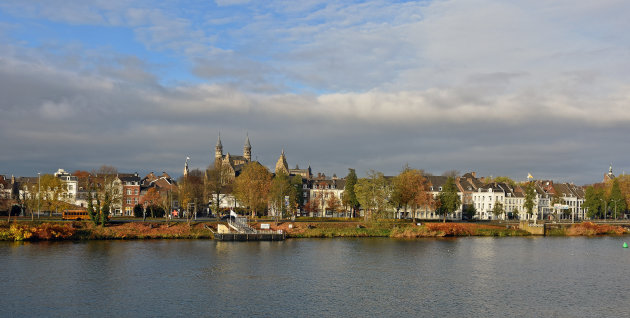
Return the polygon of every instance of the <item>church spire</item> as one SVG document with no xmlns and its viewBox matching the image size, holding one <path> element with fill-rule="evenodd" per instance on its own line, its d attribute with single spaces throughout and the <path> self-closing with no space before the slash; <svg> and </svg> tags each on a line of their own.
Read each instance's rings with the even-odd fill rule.
<svg viewBox="0 0 630 318">
<path fill-rule="evenodd" d="M 278 160 L 276 164 L 275 169 L 276 174 L 280 172 L 281 170 L 284 174 L 288 175 L 289 173 L 288 165 L 286 159 L 284 151 L 284 149 L 282 149 L 281 155 Z"/>
<path fill-rule="evenodd" d="M 243 150 L 243 155 L 247 161 L 251 161 L 251 146 L 249 138 L 248 133 L 246 133 L 246 139 L 245 144 Z"/>
<path fill-rule="evenodd" d="M 223 157 L 223 148 L 220 137 L 220 133 L 219 131 L 217 143 L 215 147 L 215 160 L 220 159 Z"/>
<path fill-rule="evenodd" d="M 190 157 L 186 157 L 185 165 L 183 174 L 185 178 L 186 177 L 187 177 L 189 173 L 188 161 L 190 160 Z"/>
</svg>

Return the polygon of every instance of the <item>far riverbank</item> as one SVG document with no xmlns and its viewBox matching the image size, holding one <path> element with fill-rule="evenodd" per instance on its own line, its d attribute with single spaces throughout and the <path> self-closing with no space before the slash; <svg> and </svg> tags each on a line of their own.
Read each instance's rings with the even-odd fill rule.
<svg viewBox="0 0 630 318">
<path fill-rule="evenodd" d="M 67 240 L 123 240 L 146 239 L 213 239 L 212 231 L 216 230 L 218 222 L 140 222 L 112 223 L 102 227 L 83 221 L 52 221 L 44 222 L 25 220 L 9 222 L 0 222 L 0 241 L 44 241 Z M 531 236 L 531 233 L 520 229 L 514 225 L 505 225 L 470 223 L 424 223 L 420 225 L 406 222 L 329 222 L 285 222 L 262 221 L 250 223 L 255 228 L 260 228 L 260 224 L 269 224 L 272 230 L 283 230 L 288 238 L 323 238 L 346 237 L 385 237 L 410 239 L 417 238 L 479 236 L 494 236 L 498 237 L 515 236 Z M 628 229 L 618 225 L 598 224 L 584 222 L 555 227 L 547 232 L 547 236 L 575 236 L 620 235 L 629 234 Z"/>
</svg>

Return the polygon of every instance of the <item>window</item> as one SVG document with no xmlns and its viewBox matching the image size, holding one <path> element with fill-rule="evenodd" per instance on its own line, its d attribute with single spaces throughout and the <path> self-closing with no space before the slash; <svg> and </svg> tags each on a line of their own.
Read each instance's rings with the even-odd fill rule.
<svg viewBox="0 0 630 318">
<path fill-rule="evenodd" d="M 303 192 L 303 197 L 306 198 L 307 197 L 307 193 L 305 192 Z"/>
<path fill-rule="evenodd" d="M 127 195 L 131 195 L 131 189 L 127 189 L 126 193 Z"/>
<path fill-rule="evenodd" d="M 131 198 L 127 198 L 126 202 L 127 204 L 131 204 Z"/>
<path fill-rule="evenodd" d="M 138 189 L 134 189 L 134 194 L 137 195 L 138 193 Z"/>
</svg>

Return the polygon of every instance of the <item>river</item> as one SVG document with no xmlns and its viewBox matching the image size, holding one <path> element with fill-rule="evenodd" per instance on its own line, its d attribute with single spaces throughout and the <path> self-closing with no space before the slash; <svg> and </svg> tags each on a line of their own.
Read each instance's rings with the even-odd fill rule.
<svg viewBox="0 0 630 318">
<path fill-rule="evenodd" d="M 387 239 L 291 239 L 281 242 L 218 242 L 210 240 L 167 240 L 16 243 L 0 242 L 0 317 L 380 317 L 500 317 L 511 316 L 534 317 L 622 317 L 630 315 L 630 250 L 621 247 L 630 237 L 566 238 L 535 237 L 501 238 L 471 237 L 472 238 L 403 240 Z"/>
</svg>

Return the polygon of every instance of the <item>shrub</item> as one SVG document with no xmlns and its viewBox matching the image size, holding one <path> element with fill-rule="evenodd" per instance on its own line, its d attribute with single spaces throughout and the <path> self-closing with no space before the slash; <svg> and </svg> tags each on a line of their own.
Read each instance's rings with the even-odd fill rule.
<svg viewBox="0 0 630 318">
<path fill-rule="evenodd" d="M 598 225 L 594 223 L 590 222 L 582 222 L 584 223 L 576 224 L 572 225 L 567 231 L 567 235 L 574 236 L 578 236 L 582 235 L 587 236 L 599 235 L 608 234 L 616 234 L 618 235 L 626 233 L 622 226 L 606 225 Z"/>
</svg>

